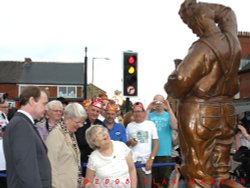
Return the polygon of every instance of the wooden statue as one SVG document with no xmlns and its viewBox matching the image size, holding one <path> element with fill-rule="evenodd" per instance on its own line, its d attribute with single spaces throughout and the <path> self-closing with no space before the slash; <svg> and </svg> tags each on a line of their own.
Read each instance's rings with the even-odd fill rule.
<svg viewBox="0 0 250 188">
<path fill-rule="evenodd" d="M 183 21 L 199 38 L 198 40 L 193 43 L 183 60 L 175 60 L 176 68 L 168 78 L 165 89 L 169 96 L 179 99 L 178 112 L 180 146 L 182 154 L 183 162 L 181 169 L 182 174 L 188 182 L 188 187 L 202 187 L 206 188 L 215 187 L 243 187 L 231 180 L 229 175 L 230 165 L 230 151 L 234 135 L 233 130 L 236 126 L 236 113 L 232 101 L 233 96 L 238 92 L 239 84 L 237 75 L 241 58 L 241 50 L 240 43 L 237 36 L 237 26 L 236 17 L 232 9 L 223 5 L 198 2 L 194 0 L 187 0 L 182 3 L 179 14 Z"/>
</svg>

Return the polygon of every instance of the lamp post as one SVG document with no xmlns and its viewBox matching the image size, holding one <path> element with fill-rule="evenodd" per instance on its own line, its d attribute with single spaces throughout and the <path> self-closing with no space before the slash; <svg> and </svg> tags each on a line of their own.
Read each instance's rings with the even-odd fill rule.
<svg viewBox="0 0 250 188">
<path fill-rule="evenodd" d="M 87 83 L 88 85 L 87 76 L 87 66 L 88 62 L 87 51 L 87 47 L 85 47 L 85 51 L 84 64 L 84 90 L 83 88 L 84 93 L 83 98 L 86 99 L 87 97 Z"/>
<path fill-rule="evenodd" d="M 110 60 L 110 58 L 106 57 L 93 57 L 92 60 L 92 96 L 93 98 L 93 93 L 94 79 L 94 63 L 96 59 Z"/>
</svg>

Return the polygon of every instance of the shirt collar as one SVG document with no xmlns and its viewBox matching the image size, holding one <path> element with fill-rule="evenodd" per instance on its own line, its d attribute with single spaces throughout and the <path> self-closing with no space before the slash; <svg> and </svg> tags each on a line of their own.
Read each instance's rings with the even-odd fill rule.
<svg viewBox="0 0 250 188">
<path fill-rule="evenodd" d="M 33 124 L 35 124 L 35 123 L 31 115 L 28 113 L 22 110 L 19 110 L 17 111 L 25 115 L 30 119 Z"/>
</svg>

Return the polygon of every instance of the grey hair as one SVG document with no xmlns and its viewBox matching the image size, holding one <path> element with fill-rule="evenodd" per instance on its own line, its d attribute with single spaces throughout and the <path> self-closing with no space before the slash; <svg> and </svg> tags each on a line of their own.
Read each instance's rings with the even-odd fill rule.
<svg viewBox="0 0 250 188">
<path fill-rule="evenodd" d="M 85 110 L 82 105 L 78 104 L 80 103 L 73 102 L 75 103 L 71 103 L 66 106 L 64 112 L 64 117 L 77 118 L 83 118 L 84 120 L 84 122 L 87 118 L 87 114 Z"/>
<path fill-rule="evenodd" d="M 105 132 L 105 130 L 108 131 L 107 128 L 102 125 L 98 124 L 94 124 L 96 125 L 92 125 L 86 130 L 85 135 L 86 140 L 90 148 L 94 149 L 98 148 L 94 143 L 95 139 L 95 135 L 96 131 L 98 128 L 102 128 Z"/>
<path fill-rule="evenodd" d="M 63 108 L 63 104 L 58 100 L 53 100 L 49 102 L 48 103 L 47 105 L 48 109 L 53 109 L 51 108 L 55 105 L 59 105 L 62 109 Z"/>
</svg>

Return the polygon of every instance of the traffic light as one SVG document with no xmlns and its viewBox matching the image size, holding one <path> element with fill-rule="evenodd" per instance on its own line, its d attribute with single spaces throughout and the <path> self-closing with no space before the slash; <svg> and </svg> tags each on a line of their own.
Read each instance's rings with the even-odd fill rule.
<svg viewBox="0 0 250 188">
<path fill-rule="evenodd" d="M 138 75 L 137 77 L 138 69 L 138 60 L 137 53 L 135 52 L 124 52 L 123 55 L 123 71 L 124 69 L 123 78 L 123 90 L 124 96 L 137 96 L 138 92 Z"/>
</svg>

